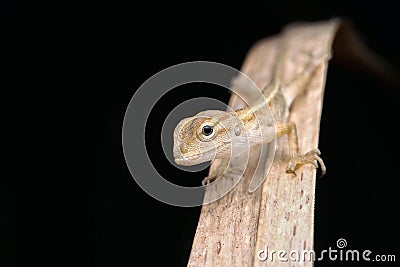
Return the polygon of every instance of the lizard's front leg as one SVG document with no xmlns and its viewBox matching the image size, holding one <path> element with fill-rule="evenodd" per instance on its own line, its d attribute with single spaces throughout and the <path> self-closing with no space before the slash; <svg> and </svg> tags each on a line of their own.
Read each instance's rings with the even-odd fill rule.
<svg viewBox="0 0 400 267">
<path fill-rule="evenodd" d="M 240 175 L 243 174 L 243 170 L 238 167 L 233 167 L 230 163 L 231 158 L 219 158 L 221 159 L 216 159 L 218 160 L 217 165 L 216 167 L 212 166 L 211 168 L 208 176 L 202 180 L 202 184 L 203 186 L 208 184 L 219 178 L 221 178 L 224 176 L 236 175 Z"/>
<path fill-rule="evenodd" d="M 216 167 L 211 166 L 210 169 L 209 175 L 202 180 L 202 184 L 203 186 L 208 184 L 220 177 L 222 177 L 229 164 L 230 159 L 228 158 L 220 158 L 222 159 L 217 159 L 219 162 Z"/>
<path fill-rule="evenodd" d="M 298 141 L 296 124 L 293 122 L 286 122 L 288 123 L 276 124 L 276 139 L 284 135 L 288 136 L 289 149 L 290 155 L 290 160 L 287 166 L 286 172 L 295 174 L 295 171 L 301 166 L 305 164 L 313 164 L 317 169 L 318 167 L 316 161 L 318 161 L 321 167 L 322 175 L 326 173 L 326 168 L 323 160 L 319 157 L 320 153 L 319 149 L 314 149 L 308 152 L 303 155 L 299 155 Z"/>
<path fill-rule="evenodd" d="M 222 158 L 217 160 L 220 162 L 216 164 L 218 164 L 217 167 L 210 166 L 210 171 L 207 177 L 203 179 L 203 180 L 201 183 L 202 185 L 206 185 L 210 183 L 218 178 L 223 176 L 226 169 L 229 165 L 229 158 Z"/>
</svg>

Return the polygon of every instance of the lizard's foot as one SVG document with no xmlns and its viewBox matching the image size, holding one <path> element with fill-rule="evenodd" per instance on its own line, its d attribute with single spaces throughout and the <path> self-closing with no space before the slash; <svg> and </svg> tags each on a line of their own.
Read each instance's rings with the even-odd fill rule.
<svg viewBox="0 0 400 267">
<path fill-rule="evenodd" d="M 289 162 L 287 166 L 286 172 L 288 173 L 292 173 L 296 175 L 295 171 L 301 166 L 307 164 L 311 164 L 318 168 L 318 166 L 317 162 L 320 164 L 321 168 L 322 175 L 326 174 L 326 169 L 325 165 L 323 161 L 319 156 L 321 153 L 318 149 L 313 149 L 305 154 L 292 158 Z"/>
<path fill-rule="evenodd" d="M 217 179 L 219 177 L 208 175 L 210 176 L 205 177 L 202 181 L 202 185 L 204 186 L 207 185 Z"/>
<path fill-rule="evenodd" d="M 238 176 L 243 174 L 243 171 L 239 169 L 231 169 L 226 172 L 227 173 L 222 173 L 222 174 L 218 176 L 219 175 L 214 175 L 212 174 L 206 177 L 202 180 L 202 184 L 203 186 L 207 185 L 212 182 L 216 180 L 217 179 L 224 177 L 222 176 L 236 175 Z"/>
<path fill-rule="evenodd" d="M 217 179 L 221 178 L 224 176 L 230 177 L 233 176 L 239 177 L 239 176 L 243 175 L 243 171 L 240 169 L 232 168 L 230 168 L 221 174 L 216 174 L 216 172 L 213 173 L 203 179 L 202 184 L 203 186 L 208 184 L 212 182 Z"/>
</svg>

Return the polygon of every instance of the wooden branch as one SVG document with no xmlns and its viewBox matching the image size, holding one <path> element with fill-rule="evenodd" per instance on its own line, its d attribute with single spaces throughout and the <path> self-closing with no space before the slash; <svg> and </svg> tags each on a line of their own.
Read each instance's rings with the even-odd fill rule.
<svg viewBox="0 0 400 267">
<path fill-rule="evenodd" d="M 259 157 L 259 149 L 251 150 L 249 163 L 243 177 L 230 193 L 217 201 L 203 206 L 188 265 L 197 266 L 312 266 L 313 262 L 307 259 L 303 261 L 291 261 L 289 251 L 295 250 L 300 252 L 313 249 L 313 232 L 315 185 L 316 170 L 313 166 L 307 165 L 300 168 L 295 176 L 285 173 L 288 156 L 287 138 L 280 138 L 277 142 L 276 156 L 270 172 L 261 188 L 253 193 L 249 193 L 249 184 Z M 298 89 L 289 85 L 292 80 L 304 71 L 305 67 L 316 54 L 330 54 L 334 37 L 340 25 L 340 20 L 331 20 L 326 22 L 290 25 L 280 35 L 262 40 L 251 49 L 242 67 L 242 71 L 246 74 L 261 88 L 270 82 L 278 50 L 286 45 L 288 50 L 285 60 L 283 94 L 290 104 L 293 100 L 288 118 L 297 124 L 300 152 L 304 153 L 318 147 L 319 125 L 322 108 L 324 86 L 327 68 L 327 59 L 317 65 L 312 79 L 304 93 L 296 97 Z M 258 255 L 260 250 L 264 250 L 267 246 L 268 252 L 284 250 L 287 254 L 282 256 L 289 261 L 280 261 L 276 252 L 271 260 L 271 255 L 263 262 L 257 256 L 265 257 L 265 254 Z M 224 186 L 231 186 L 232 180 L 228 177 L 223 177 L 224 182 L 220 188 L 209 186 L 206 191 L 205 199 L 213 195 Z M 231 98 L 230 105 L 233 109 L 244 108 L 244 102 L 234 94 Z M 220 162 L 216 160 L 210 168 L 216 168 Z"/>
</svg>

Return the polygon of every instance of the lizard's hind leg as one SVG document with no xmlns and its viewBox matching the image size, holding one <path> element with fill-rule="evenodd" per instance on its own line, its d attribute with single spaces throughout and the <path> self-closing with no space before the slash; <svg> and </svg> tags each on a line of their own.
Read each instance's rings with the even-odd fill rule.
<svg viewBox="0 0 400 267">
<path fill-rule="evenodd" d="M 299 155 L 298 141 L 296 124 L 293 122 L 288 122 L 276 125 L 276 137 L 278 138 L 284 135 L 288 136 L 290 159 L 287 166 L 286 172 L 296 174 L 295 171 L 301 166 L 305 164 L 311 164 L 318 168 L 317 161 L 321 167 L 322 175 L 326 174 L 326 168 L 323 160 L 319 157 L 320 153 L 319 149 L 314 149 L 308 152 L 303 155 Z"/>
</svg>

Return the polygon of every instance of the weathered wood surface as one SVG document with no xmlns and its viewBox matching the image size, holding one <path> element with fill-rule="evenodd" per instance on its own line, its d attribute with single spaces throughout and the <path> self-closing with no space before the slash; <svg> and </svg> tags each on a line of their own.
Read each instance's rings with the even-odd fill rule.
<svg viewBox="0 0 400 267">
<path fill-rule="evenodd" d="M 203 206 L 196 233 L 188 265 L 193 266 L 313 266 L 312 261 L 290 261 L 289 252 L 295 249 L 299 252 L 313 249 L 313 232 L 316 171 L 314 167 L 308 165 L 300 168 L 295 176 L 285 172 L 288 156 L 287 138 L 278 139 L 274 162 L 265 182 L 256 192 L 249 193 L 250 178 L 253 174 L 260 153 L 257 149 L 250 153 L 249 163 L 243 177 L 230 193 L 217 201 Z M 286 27 L 280 35 L 258 41 L 249 52 L 242 67 L 242 71 L 247 75 L 261 88 L 271 81 L 277 53 L 282 46 L 282 40 L 285 40 L 287 49 L 283 79 L 284 85 L 283 92 L 289 103 L 293 101 L 287 118 L 297 124 L 300 152 L 304 153 L 318 147 L 319 125 L 322 109 L 323 96 L 327 67 L 333 41 L 341 22 L 336 20 L 315 23 L 294 24 Z M 311 60 L 316 54 L 326 58 L 318 64 L 312 78 L 304 92 L 295 98 L 299 89 L 289 84 L 294 78 L 301 74 Z M 289 261 L 280 261 L 276 253 L 272 261 L 270 256 L 264 261 L 259 261 L 257 252 L 266 247 L 270 250 L 283 250 L 289 253 L 284 256 Z M 244 108 L 244 102 L 233 93 L 229 105 L 234 109 Z M 219 188 L 211 186 L 206 190 L 206 198 Z M 233 182 L 227 177 L 223 177 L 225 185 L 228 186 Z M 214 168 L 220 163 L 217 159 L 210 168 Z"/>
</svg>

